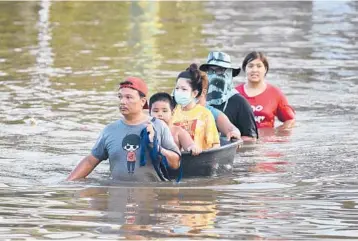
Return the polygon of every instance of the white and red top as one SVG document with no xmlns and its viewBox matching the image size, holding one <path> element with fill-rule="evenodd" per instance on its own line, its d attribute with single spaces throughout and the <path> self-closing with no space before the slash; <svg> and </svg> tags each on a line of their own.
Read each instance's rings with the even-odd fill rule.
<svg viewBox="0 0 358 241">
<path fill-rule="evenodd" d="M 287 99 L 281 91 L 276 87 L 272 85 L 268 84 L 264 92 L 263 92 L 258 95 L 251 97 L 247 95 L 244 88 L 244 84 L 241 84 L 236 87 L 236 89 L 239 93 L 248 100 L 253 110 L 255 116 L 255 120 L 258 128 L 265 128 L 269 127 L 273 128 L 274 124 L 275 116 L 282 122 L 296 118 L 295 117 L 295 112 L 293 108 L 289 105 Z"/>
</svg>

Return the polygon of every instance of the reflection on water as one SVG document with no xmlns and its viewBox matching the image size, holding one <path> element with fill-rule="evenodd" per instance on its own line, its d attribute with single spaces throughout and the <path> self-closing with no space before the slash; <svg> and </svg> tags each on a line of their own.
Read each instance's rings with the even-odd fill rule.
<svg viewBox="0 0 358 241">
<path fill-rule="evenodd" d="M 68 186 L 43 188 L 30 191 L 25 189 L 8 187 L 1 190 L 2 215 L 0 237 L 17 238 L 29 237 L 52 239 L 59 237 L 71 239 L 81 238 L 104 239 L 121 238 L 132 239 L 163 238 L 221 238 L 225 239 L 274 240 L 281 239 L 288 240 L 299 239 L 303 234 L 303 229 L 306 238 L 320 238 L 329 237 L 333 238 L 356 237 L 356 203 L 352 200 L 343 200 L 356 196 L 356 192 L 340 191 L 333 187 L 339 184 L 347 190 L 352 190 L 354 183 L 328 182 L 324 185 L 314 181 L 310 180 L 294 185 L 271 185 L 252 181 L 244 185 L 228 186 L 220 186 L 200 189 L 186 188 L 155 188 L 112 186 L 102 187 L 72 188 Z M 14 199 L 14 195 L 19 198 Z"/>
<path fill-rule="evenodd" d="M 180 236 L 184 234 L 192 236 L 216 236 L 218 235 L 205 233 L 213 229 L 214 221 L 217 212 L 216 207 L 216 192 L 209 190 L 199 190 L 194 195 L 191 190 L 171 189 L 131 188 L 115 188 L 88 188 L 79 192 L 79 197 L 88 199 L 91 210 L 100 211 L 104 213 L 103 217 L 108 223 L 120 225 L 121 229 L 115 230 L 103 229 L 102 232 L 114 234 L 120 234 L 124 236 L 128 239 L 141 237 L 144 238 L 150 236 L 167 236 L 171 237 Z M 86 222 L 89 219 L 85 218 Z"/>
<path fill-rule="evenodd" d="M 74 190 L 67 188 L 63 190 L 57 189 L 57 191 L 50 189 L 40 191 L 12 190 L 2 191 L 2 212 L 3 218 L 0 222 L 3 229 L 0 233 L 19 233 L 32 230 L 33 237 L 42 238 L 52 238 L 63 235 L 69 238 L 84 237 L 99 238 L 123 237 L 127 239 L 134 239 L 150 237 L 178 237 L 182 236 L 203 237 L 219 237 L 213 231 L 215 224 L 215 218 L 218 212 L 216 207 L 218 191 L 202 189 L 194 193 L 190 190 L 180 189 L 165 189 L 113 187 L 96 187 Z M 8 199 L 15 193 L 21 200 Z M 45 224 L 40 220 L 49 220 Z M 93 230 L 89 234 L 88 230 Z"/>
<path fill-rule="evenodd" d="M 72 240 L 89 239 L 245 239 L 249 240 L 358 239 L 358 194 L 356 186 L 358 143 L 355 137 L 358 99 L 357 70 L 358 3 L 353 1 L 324 2 L 320 1 L 290 2 L 224 2 L 220 1 L 194 2 L 60 2 L 43 0 L 39 2 L 0 2 L 0 159 L 2 166 L 0 170 L 0 239 L 15 240 L 56 239 Z M 184 180 L 181 184 L 144 184 L 140 186 L 108 182 L 108 162 L 101 163 L 86 182 L 68 183 L 63 181 L 79 160 L 88 153 L 101 129 L 108 123 L 118 118 L 116 86 L 125 75 L 139 75 L 149 82 L 150 92 L 171 91 L 177 74 L 193 62 L 202 63 L 210 50 L 222 50 L 231 54 L 237 66 L 252 49 L 263 50 L 269 56 L 270 70 L 266 80 L 281 88 L 297 111 L 297 127 L 288 132 L 278 132 L 271 129 L 261 130 L 259 143 L 242 147 L 235 160 L 235 171 L 231 177 Z M 245 82 L 243 74 L 234 81 Z"/>
<path fill-rule="evenodd" d="M 51 33 L 49 19 L 50 5 L 51 5 L 50 1 L 43 0 L 40 5 L 41 9 L 39 11 L 39 20 L 37 24 L 38 26 L 38 44 L 36 56 L 36 60 L 37 68 L 31 73 L 36 74 L 33 78 L 33 81 L 39 85 L 44 85 L 48 84 L 48 77 L 51 73 L 51 67 L 53 64 L 53 55 L 51 45 L 50 47 Z"/>
</svg>

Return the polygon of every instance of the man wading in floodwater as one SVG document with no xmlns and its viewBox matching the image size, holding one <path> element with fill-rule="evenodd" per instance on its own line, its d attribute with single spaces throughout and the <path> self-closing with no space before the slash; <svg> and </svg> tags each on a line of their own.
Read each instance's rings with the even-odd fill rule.
<svg viewBox="0 0 358 241">
<path fill-rule="evenodd" d="M 207 104 L 225 113 L 229 119 L 231 123 L 237 127 L 241 133 L 242 139 L 245 141 L 255 141 L 258 137 L 258 132 L 253 112 L 249 103 L 244 97 L 240 95 L 233 85 L 233 77 L 237 76 L 240 72 L 240 68 L 234 68 L 231 64 L 231 57 L 227 53 L 214 51 L 209 53 L 206 63 L 200 66 L 200 70 L 201 70 L 207 73 L 209 81 L 209 86 L 206 101 L 207 99 Z"/>
<path fill-rule="evenodd" d="M 120 83 L 118 92 L 119 104 L 119 109 L 124 118 L 116 121 L 107 125 L 101 133 L 90 154 L 80 162 L 67 178 L 70 181 L 86 177 L 103 160 L 109 159 L 111 175 L 113 178 L 126 181 L 157 181 L 161 180 L 160 176 L 152 165 L 152 159 L 149 153 L 156 144 L 157 152 L 162 158 L 167 160 L 168 166 L 173 169 L 178 169 L 180 162 L 180 152 L 172 137 L 170 130 L 164 123 L 157 119 L 150 117 L 143 113 L 143 108 L 148 108 L 146 97 L 148 93 L 148 89 L 144 81 L 139 78 L 133 77 L 129 77 L 124 82 Z M 148 134 L 149 143 L 143 143 L 143 138 L 140 138 L 142 131 L 146 128 L 145 134 Z"/>
</svg>

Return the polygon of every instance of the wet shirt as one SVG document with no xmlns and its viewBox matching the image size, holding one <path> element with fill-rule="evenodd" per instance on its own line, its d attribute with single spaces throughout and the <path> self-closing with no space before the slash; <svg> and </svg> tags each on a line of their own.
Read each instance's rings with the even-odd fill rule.
<svg viewBox="0 0 358 241">
<path fill-rule="evenodd" d="M 179 126 L 185 129 L 190 135 L 194 141 L 196 145 L 200 147 L 204 150 L 212 148 L 213 144 L 219 144 L 220 142 L 219 138 L 219 134 L 217 130 L 214 118 L 210 111 L 206 108 L 198 104 L 192 109 L 187 111 L 183 111 L 180 105 L 177 105 L 174 111 L 172 121 L 174 125 Z"/>
<path fill-rule="evenodd" d="M 232 124 L 236 126 L 240 131 L 242 136 L 247 136 L 251 137 L 258 138 L 258 134 L 256 125 L 254 115 L 249 103 L 244 97 L 237 93 L 228 99 L 228 101 L 223 103 L 220 105 L 210 105 L 226 114 Z"/>
<path fill-rule="evenodd" d="M 255 120 L 257 124 L 258 128 L 273 128 L 274 126 L 275 116 L 282 122 L 296 118 L 294 110 L 288 103 L 287 99 L 281 91 L 277 88 L 269 84 L 267 84 L 266 90 L 260 94 L 252 97 L 249 97 L 245 92 L 244 88 L 244 84 L 239 85 L 235 88 L 247 99 L 250 104 L 255 116 Z"/>
<path fill-rule="evenodd" d="M 109 159 L 111 175 L 114 179 L 129 181 L 158 181 L 160 180 L 155 171 L 152 165 L 149 153 L 146 147 L 146 158 L 147 162 L 145 166 L 140 167 L 140 155 L 142 146 L 141 145 L 140 134 L 143 129 L 146 128 L 146 122 L 136 125 L 129 125 L 121 120 L 117 120 L 104 128 L 91 151 L 92 155 L 101 161 Z M 157 133 L 159 145 L 166 149 L 179 153 L 179 150 L 175 143 L 168 127 L 164 123 L 157 119 L 155 119 L 152 123 Z"/>
</svg>

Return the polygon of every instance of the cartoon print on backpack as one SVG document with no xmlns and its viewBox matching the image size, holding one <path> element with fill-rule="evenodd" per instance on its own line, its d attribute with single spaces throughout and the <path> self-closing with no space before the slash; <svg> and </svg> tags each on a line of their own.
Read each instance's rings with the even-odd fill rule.
<svg viewBox="0 0 358 241">
<path fill-rule="evenodd" d="M 129 134 L 131 135 L 126 135 L 122 142 L 122 146 L 125 151 L 127 151 L 127 155 L 126 157 L 127 161 L 127 165 L 128 173 L 132 173 L 133 174 L 134 172 L 136 160 L 136 151 L 139 149 L 140 145 L 140 138 L 139 136 L 134 134 Z"/>
</svg>

